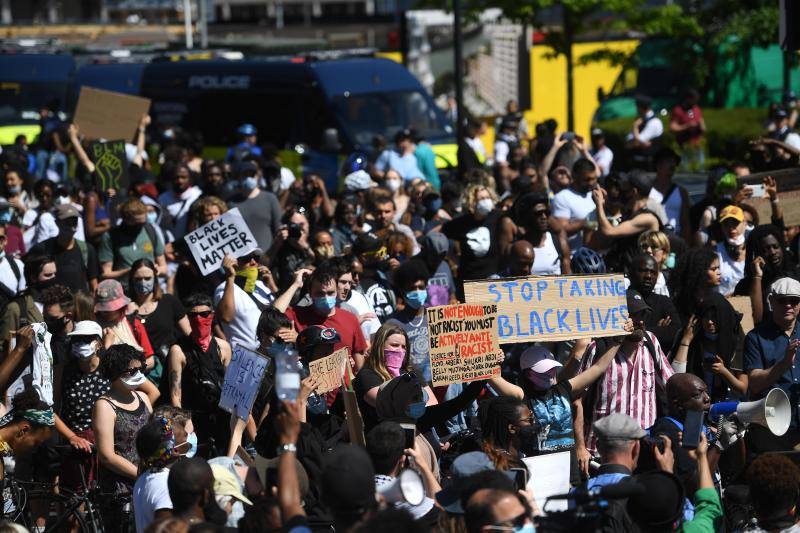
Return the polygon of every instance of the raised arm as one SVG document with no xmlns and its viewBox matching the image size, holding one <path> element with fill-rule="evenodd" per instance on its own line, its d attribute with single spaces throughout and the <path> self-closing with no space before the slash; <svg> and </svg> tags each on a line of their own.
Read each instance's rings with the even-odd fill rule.
<svg viewBox="0 0 800 533">
<path fill-rule="evenodd" d="M 185 355 L 182 350 L 178 345 L 173 345 L 170 349 L 168 355 L 168 373 L 170 397 L 170 402 L 173 407 L 182 407 L 182 371 L 185 365 L 186 361 Z"/>
<path fill-rule="evenodd" d="M 227 254 L 223 260 L 222 266 L 225 273 L 226 279 L 223 295 L 216 307 L 216 313 L 222 322 L 229 323 L 234 320 L 236 311 L 234 292 L 236 271 L 235 270 L 236 260 Z"/>
<path fill-rule="evenodd" d="M 68 134 L 71 142 L 75 150 L 76 157 L 81 164 L 85 166 L 90 173 L 95 172 L 95 166 L 94 164 L 86 153 L 81 144 L 79 137 L 79 129 L 76 123 L 71 123 L 68 129 Z"/>
</svg>

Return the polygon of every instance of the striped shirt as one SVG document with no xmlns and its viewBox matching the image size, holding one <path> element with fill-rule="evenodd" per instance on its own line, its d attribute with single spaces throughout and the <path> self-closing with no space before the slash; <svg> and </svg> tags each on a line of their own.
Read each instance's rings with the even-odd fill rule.
<svg viewBox="0 0 800 533">
<path fill-rule="evenodd" d="M 644 341 L 640 341 L 633 353 L 627 354 L 620 349 L 604 374 L 594 386 L 595 390 L 594 404 L 590 414 L 584 414 L 585 425 L 584 432 L 587 450 L 593 455 L 597 455 L 597 441 L 593 429 L 594 422 L 614 412 L 626 414 L 637 420 L 643 429 L 649 428 L 655 423 L 657 415 L 656 387 L 664 389 L 666 382 L 674 373 L 655 336 L 650 332 L 646 332 L 652 341 L 658 356 L 661 360 L 660 372 L 656 371 L 654 361 Z M 581 363 L 581 373 L 593 365 L 596 358 L 596 343 L 592 341 Z"/>
</svg>

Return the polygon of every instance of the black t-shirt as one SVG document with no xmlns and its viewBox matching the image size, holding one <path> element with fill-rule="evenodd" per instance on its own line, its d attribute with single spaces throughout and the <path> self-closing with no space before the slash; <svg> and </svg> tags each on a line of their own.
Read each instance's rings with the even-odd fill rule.
<svg viewBox="0 0 800 533">
<path fill-rule="evenodd" d="M 459 242 L 461 256 L 460 261 L 459 276 L 460 280 L 484 279 L 499 271 L 499 249 L 497 235 L 498 224 L 502 213 L 496 210 L 490 213 L 485 219 L 478 221 L 470 214 L 463 215 L 443 225 L 442 231 L 449 239 Z"/>
<path fill-rule="evenodd" d="M 395 310 L 396 306 L 396 299 L 390 283 L 386 277 L 379 271 L 365 268 L 360 277 L 360 286 L 363 293 L 370 303 L 371 303 L 376 315 L 381 322 L 385 322 Z"/>
<path fill-rule="evenodd" d="M 155 310 L 147 315 L 137 315 L 145 327 L 154 352 L 160 356 L 165 358 L 170 347 L 176 343 L 181 334 L 176 323 L 186 315 L 185 309 L 178 299 L 171 294 L 163 293 Z"/>
<path fill-rule="evenodd" d="M 376 408 L 369 404 L 364 399 L 364 395 L 371 389 L 379 386 L 384 383 L 383 377 L 377 372 L 370 368 L 364 367 L 358 373 L 353 382 L 353 388 L 357 398 L 358 404 L 364 424 L 365 433 L 367 432 L 378 424 L 378 417 Z"/>
<path fill-rule="evenodd" d="M 41 242 L 32 248 L 28 254 L 35 255 L 48 255 L 54 257 L 57 270 L 56 278 L 58 283 L 69 288 L 74 292 L 82 291 L 89 292 L 88 279 L 98 279 L 99 273 L 98 258 L 94 247 L 89 243 L 85 243 L 86 251 L 86 263 L 84 260 L 81 248 L 76 241 L 71 249 L 65 249 L 58 244 L 57 236 Z"/>
</svg>

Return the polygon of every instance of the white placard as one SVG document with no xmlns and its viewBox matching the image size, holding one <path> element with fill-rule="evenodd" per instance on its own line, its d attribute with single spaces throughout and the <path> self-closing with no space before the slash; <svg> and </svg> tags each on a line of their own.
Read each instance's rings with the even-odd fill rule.
<svg viewBox="0 0 800 533">
<path fill-rule="evenodd" d="M 569 492 L 570 488 L 570 452 L 566 451 L 522 459 L 529 471 L 529 479 L 527 488 L 532 490 L 539 509 L 545 511 L 545 503 L 548 497 Z M 568 500 L 553 500 L 547 506 L 547 511 L 551 512 L 567 510 Z"/>
<path fill-rule="evenodd" d="M 53 405 L 53 358 L 50 346 L 51 335 L 47 330 L 46 323 L 33 323 L 34 336 L 31 347 L 32 353 L 32 365 L 26 367 L 14 382 L 7 388 L 7 402 L 11 407 L 13 397 L 26 388 L 26 382 L 30 383 L 41 399 L 49 405 Z"/>
<path fill-rule="evenodd" d="M 238 209 L 234 208 L 224 213 L 221 217 L 198 228 L 184 237 L 195 260 L 201 272 L 205 276 L 215 271 L 221 267 L 225 254 L 236 258 L 246 255 L 257 247 L 257 243 L 247 224 Z"/>
<path fill-rule="evenodd" d="M 224 382 L 220 399 L 219 407 L 235 415 L 243 420 L 247 420 L 258 392 L 267 367 L 270 360 L 258 353 L 237 344 L 233 346 L 231 360 L 226 371 Z"/>
</svg>

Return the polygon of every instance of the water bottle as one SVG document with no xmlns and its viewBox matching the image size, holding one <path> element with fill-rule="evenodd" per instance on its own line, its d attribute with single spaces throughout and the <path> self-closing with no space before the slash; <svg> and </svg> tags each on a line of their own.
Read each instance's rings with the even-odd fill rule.
<svg viewBox="0 0 800 533">
<path fill-rule="evenodd" d="M 281 400 L 296 400 L 300 387 L 300 367 L 298 355 L 293 346 L 287 345 L 285 349 L 280 351 L 275 354 L 275 362 L 276 366 L 275 379 L 275 387 L 277 396 Z"/>
</svg>

